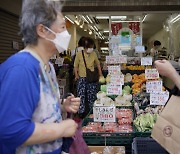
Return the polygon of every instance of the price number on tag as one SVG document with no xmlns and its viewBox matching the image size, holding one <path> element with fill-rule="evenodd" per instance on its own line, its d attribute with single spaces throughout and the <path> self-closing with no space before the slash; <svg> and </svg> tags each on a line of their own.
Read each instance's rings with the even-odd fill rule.
<svg viewBox="0 0 180 154">
<path fill-rule="evenodd" d="M 145 78 L 148 79 L 158 79 L 159 78 L 159 74 L 157 70 L 158 69 L 146 69 L 145 72 Z"/>
</svg>

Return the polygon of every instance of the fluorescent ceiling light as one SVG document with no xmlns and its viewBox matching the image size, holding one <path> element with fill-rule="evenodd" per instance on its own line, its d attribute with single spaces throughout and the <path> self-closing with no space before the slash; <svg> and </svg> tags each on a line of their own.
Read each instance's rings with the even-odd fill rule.
<svg viewBox="0 0 180 154">
<path fill-rule="evenodd" d="M 65 18 L 71 22 L 73 24 L 75 23 L 68 17 L 66 15 Z"/>
<path fill-rule="evenodd" d="M 90 26 L 92 30 L 96 31 L 95 30 L 93 26 Z"/>
<path fill-rule="evenodd" d="M 177 22 L 180 18 L 178 18 L 174 21 L 173 22 L 173 23 Z"/>
<path fill-rule="evenodd" d="M 96 16 L 97 19 L 109 19 L 109 16 Z"/>
<path fill-rule="evenodd" d="M 145 15 L 142 21 L 143 22 L 144 22 L 147 16 L 148 15 Z"/>
<path fill-rule="evenodd" d="M 124 20 L 127 19 L 127 16 L 111 16 L 111 19 L 120 19 Z M 109 19 L 109 16 L 96 16 L 97 19 Z"/>
<path fill-rule="evenodd" d="M 90 22 L 91 23 L 93 23 L 90 17 L 88 15 L 86 16 Z"/>
<path fill-rule="evenodd" d="M 89 24 L 89 22 L 82 14 L 82 17 L 84 20 L 85 21 Z"/>
<path fill-rule="evenodd" d="M 129 22 L 141 22 L 139 21 L 112 21 L 112 23 L 116 23 Z"/>
<path fill-rule="evenodd" d="M 105 30 L 102 32 L 106 33 L 109 33 L 109 30 Z"/>
<path fill-rule="evenodd" d="M 177 21 L 177 18 L 179 21 L 180 14 L 178 15 L 171 20 L 170 22 L 174 22 L 173 23 Z"/>
<path fill-rule="evenodd" d="M 94 27 L 97 32 L 98 30 L 98 29 L 95 25 Z"/>
<path fill-rule="evenodd" d="M 109 50 L 108 47 L 102 47 L 101 50 Z"/>
<path fill-rule="evenodd" d="M 109 44 L 109 41 L 106 41 L 105 44 Z"/>
</svg>

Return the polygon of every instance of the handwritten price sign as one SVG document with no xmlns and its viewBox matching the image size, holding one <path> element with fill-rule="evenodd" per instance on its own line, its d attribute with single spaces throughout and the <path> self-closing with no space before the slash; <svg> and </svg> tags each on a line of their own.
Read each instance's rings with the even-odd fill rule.
<svg viewBox="0 0 180 154">
<path fill-rule="evenodd" d="M 106 56 L 106 63 L 109 64 L 119 64 L 119 56 Z"/>
<path fill-rule="evenodd" d="M 121 71 L 121 67 L 119 66 L 108 66 L 108 73 L 111 74 L 115 75 L 116 74 L 117 75 L 118 73 L 119 75 Z"/>
<path fill-rule="evenodd" d="M 147 81 L 146 84 L 146 91 L 147 93 L 160 92 L 162 91 L 162 81 Z"/>
<path fill-rule="evenodd" d="M 167 102 L 169 98 L 169 92 L 168 91 L 164 91 L 162 92 L 154 93 L 150 93 L 150 105 L 165 105 L 166 101 Z"/>
<path fill-rule="evenodd" d="M 145 78 L 148 79 L 158 79 L 159 78 L 159 74 L 157 70 L 158 69 L 146 69 L 145 72 Z"/>
<path fill-rule="evenodd" d="M 107 94 L 110 95 L 122 95 L 122 85 L 112 84 L 111 83 L 107 85 Z"/>
<path fill-rule="evenodd" d="M 141 65 L 146 65 L 144 66 L 151 65 L 152 65 L 152 57 L 142 57 L 141 60 Z"/>
<path fill-rule="evenodd" d="M 127 63 L 127 56 L 106 56 L 106 63 L 109 64 L 114 64 Z"/>
<path fill-rule="evenodd" d="M 94 121 L 97 122 L 114 122 L 116 121 L 115 114 L 115 108 L 114 106 L 112 107 L 93 107 Z"/>
<path fill-rule="evenodd" d="M 117 84 L 124 85 L 124 75 L 111 75 L 110 79 L 111 77 L 111 80 L 110 80 L 112 84 Z"/>
</svg>

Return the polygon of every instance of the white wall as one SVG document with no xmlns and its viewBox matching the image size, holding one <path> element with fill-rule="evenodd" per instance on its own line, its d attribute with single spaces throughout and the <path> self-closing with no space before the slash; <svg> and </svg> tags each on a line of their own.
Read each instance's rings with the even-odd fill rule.
<svg viewBox="0 0 180 154">
<path fill-rule="evenodd" d="M 148 41 L 148 47 L 151 48 L 152 48 L 153 43 L 155 40 L 159 40 L 160 41 L 162 45 L 160 46 L 165 47 L 167 48 L 167 52 L 170 53 L 171 53 L 173 49 L 170 49 L 169 42 L 169 32 L 167 32 L 163 29 L 161 29 L 161 30 L 151 37 Z M 173 24 L 172 29 L 172 37 L 173 35 L 172 40 L 173 38 L 172 42 L 173 40 L 174 56 L 176 57 L 180 57 L 180 19 L 179 21 Z"/>
</svg>

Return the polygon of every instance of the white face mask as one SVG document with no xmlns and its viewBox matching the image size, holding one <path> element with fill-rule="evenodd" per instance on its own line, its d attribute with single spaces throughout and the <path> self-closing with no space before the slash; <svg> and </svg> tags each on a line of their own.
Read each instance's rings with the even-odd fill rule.
<svg viewBox="0 0 180 154">
<path fill-rule="evenodd" d="M 68 46 L 70 41 L 71 35 L 70 36 L 67 30 L 66 30 L 62 32 L 58 33 L 56 33 L 47 27 L 45 27 L 45 28 L 54 34 L 56 35 L 54 36 L 56 36 L 54 40 L 47 39 L 46 37 L 46 39 L 54 43 L 56 48 L 57 49 L 59 53 L 61 53 L 66 50 L 67 50 Z"/>
<path fill-rule="evenodd" d="M 93 52 L 93 48 L 88 48 L 87 51 L 87 53 L 92 53 Z"/>
</svg>

